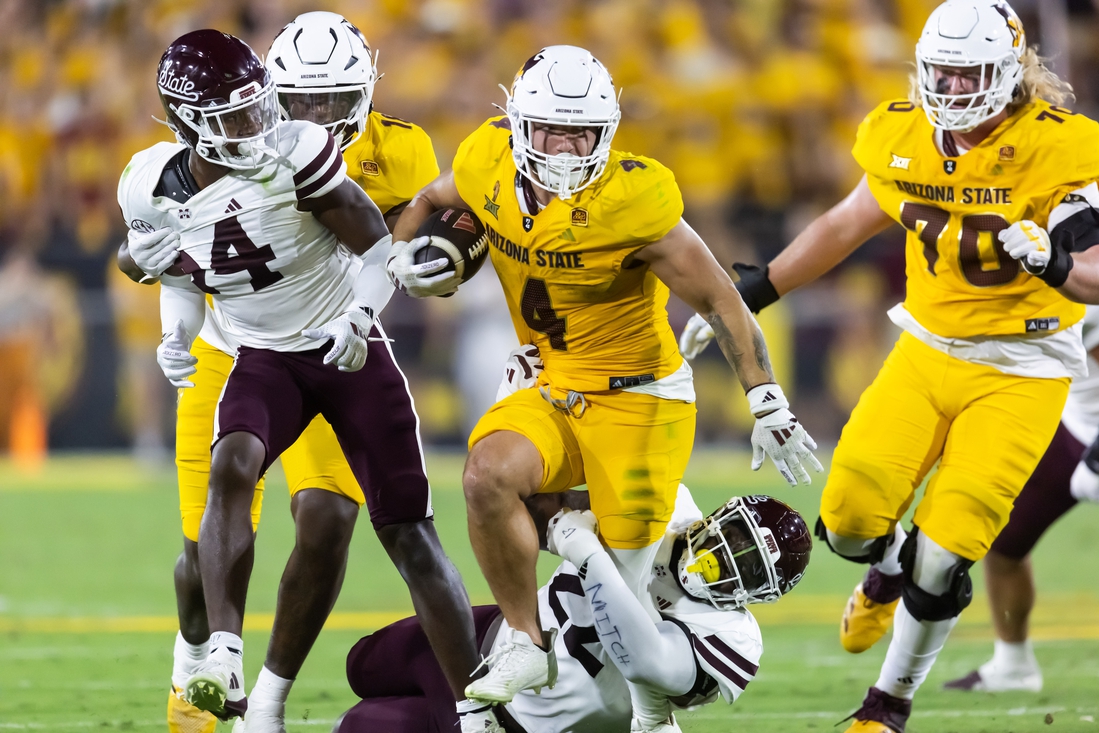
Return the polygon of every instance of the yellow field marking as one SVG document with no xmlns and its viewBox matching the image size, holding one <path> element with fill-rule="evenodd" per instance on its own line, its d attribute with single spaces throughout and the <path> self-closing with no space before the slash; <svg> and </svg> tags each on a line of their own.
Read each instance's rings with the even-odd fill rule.
<svg viewBox="0 0 1099 733">
<path fill-rule="evenodd" d="M 20 632 L 25 633 L 139 633 L 143 632 L 172 633 L 179 629 L 178 619 L 174 616 L 84 617 L 20 617 L 0 616 L 0 633 Z M 332 613 L 326 624 L 326 628 L 334 630 L 375 630 L 414 614 L 413 610 L 402 611 L 343 613 Z M 274 614 L 246 614 L 244 621 L 244 631 L 271 631 Z"/>
<path fill-rule="evenodd" d="M 1031 637 L 1035 640 L 1099 640 L 1099 597 L 1094 594 L 1064 594 L 1048 593 L 1039 596 L 1037 606 L 1031 618 Z M 16 632 L 65 633 L 135 633 L 146 632 L 169 633 L 178 630 L 178 620 L 173 616 L 84 617 L 20 617 L 0 615 L 0 633 Z M 838 625 L 847 598 L 839 595 L 803 594 L 794 593 L 773 605 L 754 605 L 750 608 L 762 627 L 809 625 Z M 331 630 L 371 631 L 412 615 L 412 609 L 369 612 L 337 612 L 329 617 L 326 627 Z M 986 596 L 978 595 L 964 613 L 953 636 L 957 638 L 978 639 L 991 638 L 990 613 Z M 273 621 L 272 613 L 246 614 L 244 625 L 245 631 L 270 631 Z"/>
</svg>

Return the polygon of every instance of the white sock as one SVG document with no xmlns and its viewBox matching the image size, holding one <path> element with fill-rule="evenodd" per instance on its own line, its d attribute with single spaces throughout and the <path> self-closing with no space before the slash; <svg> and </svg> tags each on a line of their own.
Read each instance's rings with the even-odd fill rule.
<svg viewBox="0 0 1099 733">
<path fill-rule="evenodd" d="M 1015 643 L 1002 641 L 997 639 L 995 643 L 995 649 L 992 661 L 993 667 L 1000 670 L 1026 670 L 1037 669 L 1037 663 L 1030 640 Z"/>
<path fill-rule="evenodd" d="M 209 643 L 210 654 L 220 653 L 223 654 L 234 654 L 243 657 L 243 641 L 239 636 L 230 632 L 220 631 L 216 631 L 211 634 Z"/>
<path fill-rule="evenodd" d="M 907 534 L 899 522 L 895 526 L 894 537 L 891 543 L 886 549 L 885 553 L 881 561 L 871 565 L 885 575 L 898 575 L 903 572 L 899 560 L 899 555 L 901 547 L 907 537 Z"/>
<path fill-rule="evenodd" d="M 893 635 L 875 687 L 897 698 L 911 699 L 928 674 L 958 618 L 954 617 L 941 621 L 918 621 L 908 611 L 902 599 L 895 612 Z"/>
<path fill-rule="evenodd" d="M 274 713 L 280 715 L 284 713 L 286 700 L 294 680 L 280 677 L 264 666 L 259 673 L 256 683 L 248 697 L 250 712 L 254 709 Z"/>
<path fill-rule="evenodd" d="M 196 645 L 191 644 L 186 641 L 181 632 L 177 632 L 174 646 L 173 657 L 172 683 L 178 689 L 183 689 L 187 681 L 194 672 L 195 668 L 209 655 L 209 641 Z"/>
</svg>

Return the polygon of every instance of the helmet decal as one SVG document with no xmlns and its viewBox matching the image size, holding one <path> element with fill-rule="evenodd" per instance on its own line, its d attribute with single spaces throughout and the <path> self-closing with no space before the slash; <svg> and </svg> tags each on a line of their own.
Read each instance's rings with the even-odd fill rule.
<svg viewBox="0 0 1099 733">
<path fill-rule="evenodd" d="M 1012 8 L 1005 3 L 1000 2 L 994 5 L 995 10 L 1003 16 L 1010 32 L 1013 38 L 1013 47 L 1025 46 L 1025 35 L 1020 20 Z"/>
<path fill-rule="evenodd" d="M 168 67 L 163 67 L 158 75 L 158 87 L 163 93 L 189 101 L 198 101 L 199 95 L 193 91 L 196 84 L 184 75 L 177 76 L 174 71 Z"/>
</svg>

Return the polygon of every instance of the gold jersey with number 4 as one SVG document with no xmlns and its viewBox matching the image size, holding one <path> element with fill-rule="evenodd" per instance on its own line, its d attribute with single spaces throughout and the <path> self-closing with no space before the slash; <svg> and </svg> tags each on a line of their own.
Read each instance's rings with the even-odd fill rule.
<svg viewBox="0 0 1099 733">
<path fill-rule="evenodd" d="M 920 324 L 939 337 L 964 338 L 1061 331 L 1083 318 L 1084 306 L 1069 301 L 1039 279 L 1028 274 L 1005 251 L 996 234 L 1021 220 L 1031 220 L 1044 228 L 1052 211 L 1069 194 L 1099 178 L 1099 123 L 1039 99 L 1019 109 L 974 148 L 959 157 L 945 157 L 936 146 L 934 132 L 923 111 L 904 99 L 881 104 L 861 123 L 852 155 L 866 172 L 870 189 L 883 211 L 907 229 L 906 258 L 907 292 L 904 306 Z"/>
<path fill-rule="evenodd" d="M 537 345 L 546 368 L 543 376 L 553 387 L 582 392 L 594 392 L 638 386 L 669 376 L 683 364 L 665 310 L 669 289 L 653 274 L 647 264 L 630 256 L 645 246 L 662 238 L 680 221 L 684 203 L 671 171 L 652 159 L 611 150 L 607 168 L 596 182 L 564 201 L 556 197 L 536 215 L 525 214 L 518 197 L 524 196 L 509 142 L 511 130 L 507 117 L 490 118 L 461 144 L 453 163 L 454 179 L 460 195 L 485 225 L 490 240 L 490 255 L 505 292 L 519 341 Z M 531 200 L 526 211 L 537 212 L 537 205 Z"/>
</svg>

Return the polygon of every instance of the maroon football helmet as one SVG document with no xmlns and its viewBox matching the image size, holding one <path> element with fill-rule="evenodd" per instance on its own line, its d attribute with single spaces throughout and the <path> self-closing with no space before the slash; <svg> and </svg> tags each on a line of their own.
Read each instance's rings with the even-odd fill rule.
<svg viewBox="0 0 1099 733">
<path fill-rule="evenodd" d="M 791 590 L 801 579 L 809 562 L 812 543 L 810 531 L 801 515 L 785 503 L 765 494 L 733 498 L 705 519 L 690 526 L 686 531 L 686 547 L 680 558 L 678 573 L 683 588 L 693 596 L 708 601 L 719 609 L 737 608 L 747 604 L 772 602 Z"/>
<path fill-rule="evenodd" d="M 158 67 L 158 91 L 170 126 L 180 141 L 206 160 L 235 169 L 245 170 L 259 167 L 267 156 L 275 154 L 279 116 L 274 84 L 260 59 L 248 45 L 233 36 L 214 30 L 206 29 L 187 33 L 172 43 L 163 54 Z"/>
</svg>

